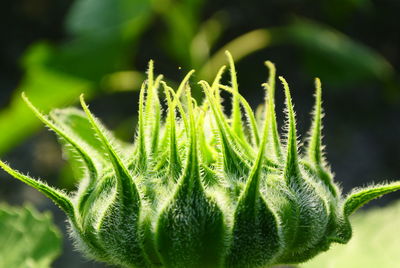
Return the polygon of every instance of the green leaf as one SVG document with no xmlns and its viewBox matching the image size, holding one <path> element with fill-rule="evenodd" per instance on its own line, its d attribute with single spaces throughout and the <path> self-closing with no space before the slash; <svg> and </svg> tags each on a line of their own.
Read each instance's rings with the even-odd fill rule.
<svg viewBox="0 0 400 268">
<path fill-rule="evenodd" d="M 225 51 L 230 51 L 235 57 L 235 62 L 238 62 L 242 59 L 249 55 L 270 45 L 272 40 L 271 31 L 268 29 L 257 29 L 241 35 L 235 38 L 226 44 L 212 55 L 203 65 L 199 71 L 199 76 L 205 80 L 212 79 L 213 75 L 220 67 L 225 61 Z"/>
<path fill-rule="evenodd" d="M 132 24 L 138 23 L 142 17 L 147 16 L 150 3 L 148 0 L 138 0 L 134 1 L 128 0 L 79 0 L 74 2 L 73 6 L 72 6 L 66 19 L 66 29 L 72 34 L 82 36 L 104 34 L 102 35 L 111 34 L 117 29 L 126 27 Z"/>
<path fill-rule="evenodd" d="M 338 267 L 349 267 L 356 268 L 373 267 L 388 268 L 397 267 L 400 262 L 400 257 L 399 253 L 400 245 L 400 237 L 397 235 L 400 224 L 400 201 L 397 202 L 383 208 L 377 208 L 357 213 L 351 217 L 351 222 L 353 226 L 354 233 L 352 238 L 347 245 L 333 245 L 329 251 L 318 256 L 309 262 L 300 266 L 303 268 Z"/>
<path fill-rule="evenodd" d="M 392 78 L 394 72 L 393 68 L 387 60 L 377 53 L 364 45 L 353 40 L 342 33 L 334 29 L 319 23 L 304 19 L 297 19 L 290 25 L 279 30 L 275 36 L 277 40 L 292 44 L 300 49 L 305 65 L 309 68 L 310 72 L 319 77 L 324 81 L 332 85 L 334 83 L 339 84 L 360 81 L 364 79 L 377 79 L 381 81 L 386 81 Z M 282 36 L 284 40 L 279 40 Z"/>
<path fill-rule="evenodd" d="M 156 3 L 155 8 L 160 11 L 167 28 L 167 33 L 165 37 L 166 44 L 166 48 L 179 62 L 187 67 L 192 67 L 192 58 L 190 48 L 194 38 L 199 29 L 200 23 L 200 17 L 202 8 L 205 2 L 201 0 L 174 0 L 170 1 L 155 1 Z"/>
<path fill-rule="evenodd" d="M 54 260 L 61 252 L 61 236 L 60 232 L 52 222 L 51 214 L 47 213 L 39 213 L 29 205 L 22 208 L 11 207 L 4 204 L 0 204 L 0 267 L 36 268 L 42 268 L 49 267 Z"/>
<path fill-rule="evenodd" d="M 43 43 L 34 45 L 26 54 L 24 60 L 26 72 L 25 76 L 19 86 L 20 90 L 16 90 L 13 95 L 10 104 L 4 109 L 0 111 L 0 141 L 0 155 L 10 149 L 23 139 L 31 134 L 39 128 L 40 123 L 20 97 L 22 90 L 30 97 L 30 100 L 40 107 L 45 113 L 52 108 L 65 105 L 72 102 L 76 96 L 84 92 L 91 96 L 92 91 L 90 89 L 92 85 L 89 81 L 47 68 L 42 64 L 51 56 L 52 52 L 51 47 Z"/>
<path fill-rule="evenodd" d="M 130 53 L 136 43 L 137 38 L 147 26 L 151 9 L 150 0 L 131 1 L 127 0 L 112 1 L 108 0 L 79 0 L 74 2 L 67 20 L 67 27 L 73 36 L 70 41 L 56 47 L 45 43 L 37 43 L 27 50 L 22 61 L 25 76 L 12 98 L 10 105 L 0 112 L 0 141 L 0 154 L 4 153 L 38 129 L 39 125 L 20 98 L 23 89 L 33 102 L 47 113 L 51 108 L 62 106 L 76 101 L 76 96 L 82 93 L 89 97 L 99 92 L 99 84 L 105 75 L 124 69 L 129 65 Z"/>
<path fill-rule="evenodd" d="M 71 8 L 67 18 L 67 29 L 73 36 L 72 40 L 57 48 L 56 53 L 47 64 L 51 67 L 76 76 L 86 78 L 98 83 L 103 76 L 112 72 L 124 69 L 128 66 L 130 57 L 126 56 L 132 54 L 137 43 L 137 38 L 143 31 L 148 24 L 151 12 L 151 7 L 150 0 L 139 0 L 135 1 L 123 0 L 77 0 Z"/>
</svg>

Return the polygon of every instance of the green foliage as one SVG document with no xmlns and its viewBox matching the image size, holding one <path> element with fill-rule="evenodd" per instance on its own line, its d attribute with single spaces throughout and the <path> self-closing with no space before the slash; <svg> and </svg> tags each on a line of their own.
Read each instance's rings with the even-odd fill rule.
<svg viewBox="0 0 400 268">
<path fill-rule="evenodd" d="M 400 241 L 400 237 L 397 235 L 400 224 L 400 203 L 398 202 L 383 208 L 376 208 L 358 213 L 351 217 L 351 221 L 354 227 L 354 236 L 346 246 L 338 245 L 334 245 L 331 250 L 322 254 L 311 261 L 304 264 L 300 267 L 308 268 L 332 267 L 352 267 L 356 268 L 371 267 L 391 268 L 398 266 L 400 259 L 399 255 Z"/>
<path fill-rule="evenodd" d="M 40 120 L 59 136 L 66 148 L 80 161 L 79 189 L 71 196 L 20 173 L 0 161 L 0 166 L 14 177 L 42 192 L 61 208 L 69 218 L 72 234 L 80 250 L 90 258 L 125 267 L 266 267 L 278 264 L 301 263 L 328 249 L 333 242 L 347 243 L 353 234 L 348 217 L 366 203 L 380 196 L 400 189 L 400 182 L 357 190 L 343 198 L 324 157 L 321 132 L 322 128 L 321 87 L 320 81 L 316 79 L 316 99 L 311 130 L 304 154 L 299 153 L 295 114 L 288 84 L 284 78 L 279 77 L 284 89 L 286 102 L 287 132 L 284 139 L 279 138 L 275 114 L 275 69 L 272 63 L 266 62 L 271 74 L 265 86 L 266 94 L 263 115 L 256 117 L 244 98 L 240 95 L 232 56 L 226 52 L 230 68 L 230 87 L 220 83 L 225 67 L 221 68 L 211 86 L 205 81 L 199 81 L 207 98 L 200 106 L 192 97 L 188 81 L 193 71 L 186 76 L 176 91 L 169 87 L 160 76 L 154 77 L 153 62 L 149 64 L 148 79 L 144 82 L 140 93 L 137 135 L 133 145 L 125 147 L 91 113 L 82 95 L 80 99 L 84 113 L 71 109 L 53 112 L 49 117 L 39 112 L 23 94 L 23 99 Z M 220 93 L 221 89 L 232 93 L 232 111 L 230 116 L 224 115 Z M 164 90 L 168 108 L 165 120 L 163 119 L 159 96 L 160 87 Z M 248 118 L 248 125 L 243 119 Z"/>
<path fill-rule="evenodd" d="M 69 102 L 75 97 L 82 92 L 88 92 L 91 84 L 86 80 L 71 76 L 65 73 L 48 68 L 43 63 L 52 57 L 52 49 L 47 44 L 38 44 L 29 51 L 24 59 L 23 63 L 26 67 L 26 75 L 21 84 L 20 88 L 26 91 L 35 103 L 38 103 L 43 109 L 47 111 L 55 105 L 59 106 L 64 105 Z M 2 141 L 0 144 L 0 155 L 14 146 L 21 140 L 31 133 L 39 126 L 38 122 L 20 98 L 21 91 L 17 90 L 13 96 L 10 105 L 5 109 L 0 111 L 0 127 L 3 131 L 0 132 L 0 138 Z"/>
<path fill-rule="evenodd" d="M 44 42 L 37 43 L 28 49 L 23 58 L 22 62 L 23 68 L 27 73 L 12 98 L 10 105 L 0 112 L 0 129 L 5 130 L 0 132 L 0 154 L 4 153 L 38 128 L 38 124 L 19 97 L 22 91 L 26 92 L 32 100 L 46 111 L 55 106 L 61 106 L 72 103 L 80 93 L 85 92 L 88 97 L 100 92 L 102 79 L 105 75 L 128 68 L 128 56 L 138 37 L 148 23 L 151 9 L 149 0 L 130 1 L 122 0 L 101 0 L 97 1 L 87 0 L 79 0 L 74 2 L 67 17 L 67 28 L 70 35 L 69 41 L 59 46 L 55 46 Z"/>
<path fill-rule="evenodd" d="M 65 26 L 68 36 L 65 42 L 58 45 L 42 42 L 32 45 L 26 52 L 22 61 L 25 76 L 13 95 L 9 106 L 0 112 L 0 129 L 6 129 L 0 133 L 0 154 L 5 153 L 35 131 L 39 125 L 20 100 L 19 95 L 23 91 L 46 112 L 52 107 L 70 104 L 76 100 L 75 96 L 84 91 L 87 98 L 104 93 L 104 89 L 139 89 L 137 81 L 141 81 L 142 73 L 136 72 L 132 65 L 139 56 L 136 52 L 140 46 L 146 47 L 148 43 L 161 40 L 163 45 L 163 53 L 176 62 L 172 63 L 183 68 L 196 68 L 200 79 L 210 80 L 224 60 L 224 51 L 228 50 L 235 54 L 237 61 L 259 50 L 275 45 L 292 45 L 298 49 L 303 58 L 303 62 L 310 71 L 332 84 L 365 81 L 365 79 L 378 79 L 391 89 L 398 89 L 393 67 L 384 58 L 368 48 L 333 29 L 318 23 L 301 19 L 277 28 L 253 30 L 238 36 L 222 45 L 216 42 L 223 38 L 224 30 L 234 23 L 225 12 L 217 12 L 205 20 L 201 20 L 205 2 L 200 0 L 136 0 L 75 0 L 66 18 Z M 343 0 L 338 4 L 324 3 L 328 13 L 347 13 L 358 7 L 365 6 L 370 1 L 360 0 Z M 165 21 L 165 30 L 149 34 L 150 25 Z M 199 92 L 193 92 L 194 98 L 199 99 Z M 142 39 L 144 33 L 151 38 Z M 340 5 L 340 10 L 332 9 Z"/>
<path fill-rule="evenodd" d="M 12 207 L 2 204 L 0 206 L 0 267 L 38 268 L 44 268 L 49 267 L 56 257 L 60 254 L 61 248 L 61 237 L 60 232 L 52 223 L 51 215 L 47 213 L 42 214 L 38 212 L 30 206 L 26 206 L 22 208 Z"/>
<path fill-rule="evenodd" d="M 330 83 L 334 83 L 341 84 L 359 81 L 366 79 L 388 82 L 393 79 L 394 69 L 386 59 L 369 48 L 334 29 L 319 23 L 304 19 L 297 19 L 293 23 L 286 27 L 282 27 L 275 32 L 277 41 L 292 44 L 300 49 L 303 62 L 308 69 Z"/>
</svg>

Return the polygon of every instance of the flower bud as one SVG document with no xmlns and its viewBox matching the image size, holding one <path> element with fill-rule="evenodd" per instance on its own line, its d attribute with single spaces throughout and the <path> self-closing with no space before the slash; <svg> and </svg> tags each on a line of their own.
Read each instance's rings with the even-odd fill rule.
<svg viewBox="0 0 400 268">
<path fill-rule="evenodd" d="M 185 77 L 176 91 L 169 87 L 160 76 L 154 78 L 153 63 L 149 64 L 148 78 L 143 84 L 140 92 L 138 126 L 135 140 L 132 146 L 119 142 L 91 113 L 81 95 L 81 102 L 84 112 L 74 109 L 56 110 L 48 116 L 42 114 L 22 95 L 27 104 L 40 120 L 59 136 L 67 151 L 80 161 L 78 168 L 83 168 L 78 189 L 75 193 L 67 194 L 20 173 L 0 161 L 0 166 L 14 177 L 32 186 L 54 201 L 69 217 L 72 236 L 78 248 L 90 258 L 123 267 L 250 267 L 267 267 L 279 264 L 301 263 L 328 249 L 332 243 L 348 243 L 352 232 L 348 217 L 365 203 L 400 188 L 400 182 L 359 189 L 343 197 L 333 178 L 324 156 L 321 133 L 322 128 L 321 83 L 316 79 L 316 98 L 311 129 L 304 153 L 299 154 L 295 115 L 288 83 L 280 77 L 285 92 L 287 124 L 287 132 L 284 139 L 279 136 L 275 112 L 275 66 L 268 61 L 269 79 L 264 85 L 266 96 L 261 112 L 255 115 L 246 100 L 239 94 L 235 68 L 231 55 L 227 52 L 231 81 L 229 87 L 220 83 L 225 66 L 218 73 L 213 83 L 199 82 L 206 97 L 200 106 L 192 97 L 188 81 L 193 71 Z M 232 94 L 232 110 L 229 117 L 224 113 L 221 103 L 221 90 Z M 159 96 L 161 90 L 165 96 L 167 111 L 164 119 Z"/>
</svg>

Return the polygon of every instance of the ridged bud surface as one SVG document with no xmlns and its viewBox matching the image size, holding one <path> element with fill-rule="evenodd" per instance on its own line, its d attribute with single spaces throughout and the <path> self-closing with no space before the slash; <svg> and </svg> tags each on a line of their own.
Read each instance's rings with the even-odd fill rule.
<svg viewBox="0 0 400 268">
<path fill-rule="evenodd" d="M 299 154 L 295 114 L 288 84 L 283 78 L 279 77 L 285 93 L 287 123 L 284 138 L 279 136 L 275 112 L 275 69 L 272 63 L 266 62 L 269 72 L 269 81 L 264 84 L 265 102 L 256 116 L 247 102 L 239 93 L 235 69 L 231 55 L 227 53 L 231 82 L 228 86 L 220 83 L 225 67 L 221 68 L 213 82 L 199 81 L 206 99 L 198 104 L 191 96 L 189 82 L 192 70 L 175 91 L 162 80 L 162 76 L 154 77 L 153 62 L 149 63 L 148 78 L 143 84 L 140 95 L 137 133 L 133 145 L 121 143 L 94 117 L 81 97 L 82 111 L 72 108 L 54 111 L 47 116 L 40 113 L 24 95 L 24 100 L 41 121 L 58 135 L 77 171 L 80 183 L 76 193 L 67 194 L 11 169 L 7 164 L 0 162 L 0 166 L 16 178 L 32 186 L 53 200 L 68 216 L 73 237 L 79 249 L 90 258 L 123 267 L 176 267 L 180 268 L 221 267 L 268 267 L 278 264 L 289 264 L 303 262 L 328 249 L 333 242 L 346 243 L 351 237 L 350 215 L 367 202 L 384 194 L 400 189 L 400 182 L 355 190 L 344 198 L 335 183 L 325 159 L 321 142 L 322 118 L 320 81 L 316 79 L 315 104 L 311 129 L 303 153 Z M 232 94 L 232 112 L 225 113 L 222 104 L 221 90 Z M 160 96 L 164 98 L 167 109 L 163 111 Z"/>
</svg>

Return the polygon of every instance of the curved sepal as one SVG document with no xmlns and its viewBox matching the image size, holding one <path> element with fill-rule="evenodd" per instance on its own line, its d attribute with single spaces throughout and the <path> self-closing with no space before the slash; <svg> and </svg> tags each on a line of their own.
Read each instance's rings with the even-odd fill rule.
<svg viewBox="0 0 400 268">
<path fill-rule="evenodd" d="M 212 93 L 209 85 L 204 81 L 200 81 L 201 86 L 202 86 L 208 100 L 217 126 L 219 137 L 219 141 L 221 153 L 220 161 L 222 161 L 223 168 L 229 179 L 233 178 L 234 180 L 243 176 L 247 175 L 250 169 L 249 165 L 244 160 L 243 152 L 236 148 L 232 141 L 230 130 L 223 115 L 221 110 L 220 110 L 215 98 Z"/>
<path fill-rule="evenodd" d="M 98 226 L 98 235 L 106 252 L 113 252 L 109 255 L 114 259 L 114 263 L 120 263 L 126 265 L 134 265 L 140 267 L 147 267 L 148 263 L 147 259 L 142 248 L 142 243 L 139 228 L 139 216 L 141 205 L 141 199 L 131 174 L 126 167 L 121 158 L 117 153 L 102 127 L 95 117 L 90 112 L 81 95 L 81 104 L 91 124 L 99 138 L 108 152 L 108 156 L 114 168 L 116 185 L 117 189 L 113 197 L 109 198 L 115 201 L 110 203 L 106 211 L 97 222 Z M 115 248 L 121 248 L 117 252 Z"/>
<path fill-rule="evenodd" d="M 98 149 L 93 149 L 100 146 L 98 146 L 99 141 L 95 138 L 89 139 L 85 138 L 88 134 L 93 135 L 93 130 L 88 128 L 88 121 L 84 119 L 80 113 L 78 113 L 73 109 L 63 111 L 53 112 L 53 117 L 59 119 L 56 123 L 41 113 L 29 100 L 23 92 L 22 97 L 28 106 L 38 118 L 40 120 L 60 137 L 67 146 L 68 150 L 73 152 L 81 161 L 74 161 L 79 163 L 82 161 L 88 175 L 88 182 L 79 190 L 84 194 L 79 196 L 78 205 L 78 209 L 81 213 L 88 197 L 93 189 L 95 183 L 98 175 L 98 169 L 100 169 L 100 164 L 95 163 L 103 159 Z M 86 142 L 82 141 L 82 138 L 87 141 L 92 141 L 93 148 Z M 71 121 L 73 115 L 75 115 L 75 119 L 71 125 Z M 75 125 L 75 129 L 70 126 Z M 78 126 L 74 124 L 80 123 Z"/>
<path fill-rule="evenodd" d="M 76 219 L 75 214 L 74 207 L 71 200 L 67 195 L 60 191 L 42 182 L 29 177 L 13 169 L 5 163 L 0 160 L 0 167 L 9 174 L 15 178 L 34 188 L 46 196 L 54 202 L 57 206 L 61 208 L 74 223 L 76 223 Z"/>
<path fill-rule="evenodd" d="M 86 114 L 95 132 L 103 144 L 108 154 L 109 159 L 113 166 L 116 175 L 117 185 L 119 191 L 123 198 L 127 198 L 130 199 L 125 201 L 127 205 L 131 198 L 135 199 L 140 200 L 135 184 L 134 184 L 132 176 L 123 162 L 121 158 L 117 153 L 109 138 L 107 135 L 105 130 L 95 117 L 91 113 L 88 108 L 84 100 L 83 95 L 81 95 L 80 100 L 82 107 Z"/>
<path fill-rule="evenodd" d="M 400 190 L 400 182 L 396 182 L 382 185 L 377 185 L 370 187 L 356 190 L 350 193 L 346 198 L 344 204 L 344 212 L 346 216 L 348 216 L 355 212 L 358 209 L 364 205 L 372 200 L 380 197 L 384 195 L 395 191 Z"/>
<path fill-rule="evenodd" d="M 115 194 L 116 184 L 115 180 L 111 174 L 107 174 L 103 177 L 99 178 L 91 191 L 86 190 L 85 197 L 86 201 L 81 209 L 81 230 L 76 230 L 72 227 L 72 236 L 76 238 L 79 243 L 77 243 L 79 249 L 80 249 L 87 255 L 93 258 L 101 260 L 107 260 L 110 258 L 104 247 L 104 246 L 98 236 L 99 227 L 98 222 L 112 202 L 112 196 Z"/>
<path fill-rule="evenodd" d="M 95 158 L 96 162 L 101 161 L 109 161 L 104 159 L 104 155 L 105 151 L 100 140 L 93 134 L 93 129 L 91 125 L 84 112 L 78 108 L 72 107 L 68 107 L 70 108 L 56 109 L 51 110 L 49 114 L 49 118 L 53 121 L 63 130 L 68 133 L 70 133 L 79 140 L 79 144 L 84 144 L 82 147 L 88 148 L 91 156 Z"/>
<path fill-rule="evenodd" d="M 240 102 L 243 106 L 246 115 L 248 120 L 248 124 L 250 129 L 253 144 L 256 146 L 260 143 L 260 140 L 258 128 L 256 120 L 254 113 L 251 108 L 250 104 L 248 103 L 244 97 L 237 92 L 232 90 L 231 88 L 223 85 L 219 85 L 219 87 L 226 91 L 231 93 L 233 95 L 238 95 Z"/>
<path fill-rule="evenodd" d="M 85 148 L 85 143 L 81 141 L 82 140 L 73 133 L 69 133 L 62 128 L 58 126 L 38 110 L 29 100 L 23 92 L 22 94 L 22 98 L 28 106 L 33 112 L 37 117 L 40 120 L 60 137 L 73 147 L 76 152 L 86 165 L 89 175 L 93 181 L 97 174 L 97 170 L 94 161 L 91 156 L 92 153 L 89 148 Z"/>
</svg>

